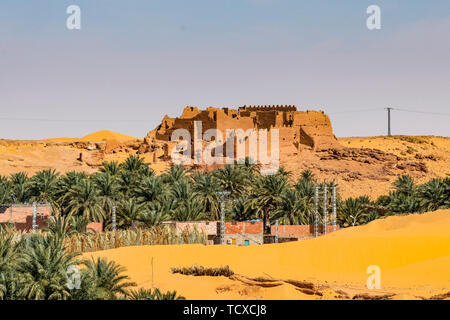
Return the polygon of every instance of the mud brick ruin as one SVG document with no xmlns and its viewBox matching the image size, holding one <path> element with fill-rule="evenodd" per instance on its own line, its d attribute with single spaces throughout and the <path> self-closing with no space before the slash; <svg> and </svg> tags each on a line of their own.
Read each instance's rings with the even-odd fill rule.
<svg viewBox="0 0 450 320">
<path fill-rule="evenodd" d="M 202 134 L 209 129 L 218 129 L 225 135 L 227 129 L 241 129 L 245 131 L 249 129 L 267 129 L 270 137 L 270 131 L 275 128 L 279 130 L 279 143 L 280 153 L 292 155 L 297 155 L 303 148 L 315 151 L 339 147 L 339 143 L 333 133 L 329 117 L 322 111 L 297 111 L 296 106 L 288 105 L 286 106 L 244 106 L 237 109 L 209 107 L 205 110 L 201 110 L 196 107 L 187 106 L 180 117 L 171 118 L 166 115 L 159 126 L 155 129 L 149 132 L 139 149 L 138 153 L 153 153 L 154 160 L 170 160 L 171 150 L 177 145 L 178 141 L 171 141 L 172 132 L 177 129 L 185 129 L 189 131 L 193 140 L 194 134 L 194 121 L 202 121 Z"/>
</svg>

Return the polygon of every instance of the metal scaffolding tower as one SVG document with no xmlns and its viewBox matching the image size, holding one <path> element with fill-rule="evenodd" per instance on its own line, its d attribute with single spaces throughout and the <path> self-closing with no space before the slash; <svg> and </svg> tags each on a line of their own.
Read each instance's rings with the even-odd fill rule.
<svg viewBox="0 0 450 320">
<path fill-rule="evenodd" d="M 220 216 L 221 214 L 220 229 L 220 244 L 225 244 L 225 196 L 227 196 L 231 193 L 227 191 L 221 191 L 216 193 L 220 196 L 221 205 Z"/>
<path fill-rule="evenodd" d="M 36 202 L 33 202 L 32 207 L 32 230 L 33 232 L 37 232 L 37 222 L 36 224 L 37 211 Z"/>
<path fill-rule="evenodd" d="M 319 221 L 318 208 L 319 192 L 319 188 L 317 185 L 315 188 L 315 218 L 314 233 L 314 237 L 318 237 L 319 232 L 318 227 L 319 229 Z"/>
<path fill-rule="evenodd" d="M 315 207 L 315 214 L 314 237 L 318 237 L 320 232 L 319 231 L 319 218 L 320 220 L 319 211 L 319 199 L 323 199 L 323 212 L 322 225 L 323 227 L 322 232 L 324 235 L 327 234 L 328 218 L 328 200 L 331 193 L 332 207 L 332 215 L 333 213 L 332 222 L 332 230 L 336 232 L 336 221 L 337 217 L 336 200 L 336 186 L 331 187 L 323 186 L 322 193 L 320 193 L 321 189 L 318 185 L 315 188 L 315 199 L 314 203 Z M 332 192 L 328 192 L 329 188 Z"/>
</svg>

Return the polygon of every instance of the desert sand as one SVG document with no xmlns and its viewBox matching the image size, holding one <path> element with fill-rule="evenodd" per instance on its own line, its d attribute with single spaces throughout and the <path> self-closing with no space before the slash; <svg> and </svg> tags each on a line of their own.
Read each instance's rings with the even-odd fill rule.
<svg viewBox="0 0 450 320">
<path fill-rule="evenodd" d="M 44 141 L 105 141 L 112 140 L 123 141 L 136 140 L 137 138 L 127 135 L 107 130 L 101 130 L 103 131 L 98 131 L 87 135 L 81 138 L 70 138 L 66 137 L 54 138 L 44 139 Z"/>
<path fill-rule="evenodd" d="M 420 215 L 394 216 L 374 221 L 365 226 L 346 228 L 316 239 L 280 244 L 240 247 L 228 245 L 218 246 L 187 245 L 151 246 L 126 247 L 110 250 L 84 254 L 84 258 L 103 257 L 116 261 L 127 268 L 127 274 L 141 287 L 149 288 L 156 287 L 165 290 L 175 290 L 188 299 L 350 299 L 354 298 L 377 299 L 429 299 L 444 298 L 450 291 L 450 210 L 441 210 Z M 196 264 L 211 268 L 228 264 L 235 274 L 229 278 L 223 277 L 201 277 L 172 274 L 169 268 L 180 266 L 190 266 Z M 369 290 L 366 286 L 368 275 L 366 271 L 369 265 L 378 265 L 381 271 L 381 289 Z"/>
</svg>

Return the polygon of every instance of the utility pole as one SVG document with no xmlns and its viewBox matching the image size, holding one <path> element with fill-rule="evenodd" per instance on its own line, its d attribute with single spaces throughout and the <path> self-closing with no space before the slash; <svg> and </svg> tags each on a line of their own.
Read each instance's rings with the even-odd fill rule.
<svg viewBox="0 0 450 320">
<path fill-rule="evenodd" d="M 327 197 L 327 187 L 325 184 L 323 191 L 323 233 L 324 235 L 327 234 Z"/>
<path fill-rule="evenodd" d="M 11 197 L 13 201 L 13 203 L 10 208 L 10 215 L 9 222 L 12 223 L 13 221 L 13 209 L 14 205 L 16 202 L 16 198 L 13 192 L 11 195 Z"/>
<path fill-rule="evenodd" d="M 32 228 L 33 232 L 36 232 L 37 230 L 37 222 L 36 224 L 37 211 L 36 202 L 33 202 L 32 207 Z"/>
<path fill-rule="evenodd" d="M 319 192 L 319 188 L 317 185 L 315 188 L 315 202 L 314 200 L 315 208 L 315 218 L 314 233 L 314 237 L 317 238 L 318 236 L 318 223 L 319 217 L 318 210 Z"/>
<path fill-rule="evenodd" d="M 332 197 L 333 201 L 332 206 L 333 204 L 333 232 L 336 231 L 337 228 L 336 227 L 337 214 L 336 201 L 336 186 L 333 186 L 332 193 L 333 191 Z"/>
<path fill-rule="evenodd" d="M 385 108 L 387 109 L 388 113 L 388 136 L 391 136 L 391 110 L 394 108 L 390 107 Z"/>
<path fill-rule="evenodd" d="M 217 193 L 220 197 L 221 205 L 221 209 L 220 213 L 221 215 L 220 228 L 220 244 L 225 244 L 225 236 L 224 238 L 225 232 L 225 196 L 230 194 L 230 192 L 226 191 L 217 192 Z"/>
<path fill-rule="evenodd" d="M 112 221 L 112 228 L 115 233 L 116 231 L 116 208 L 114 204 L 112 203 L 111 199 L 108 198 L 108 201 L 111 207 Z"/>
<path fill-rule="evenodd" d="M 275 223 L 275 243 L 278 243 L 279 238 L 278 235 L 278 218 Z"/>
</svg>

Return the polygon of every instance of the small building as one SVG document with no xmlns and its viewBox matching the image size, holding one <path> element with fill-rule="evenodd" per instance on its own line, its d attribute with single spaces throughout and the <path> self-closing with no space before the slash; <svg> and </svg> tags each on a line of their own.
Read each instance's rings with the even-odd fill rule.
<svg viewBox="0 0 450 320">
<path fill-rule="evenodd" d="M 11 204 L 9 205 L 0 205 L 0 224 L 13 225 L 16 230 L 27 232 L 32 231 L 33 227 L 33 204 Z M 51 217 L 52 210 L 51 205 L 47 204 L 36 204 L 36 224 L 38 229 L 41 229 L 47 226 L 47 220 L 50 215 Z"/>
<path fill-rule="evenodd" d="M 292 241 L 296 241 L 310 239 L 314 237 L 314 233 L 315 225 L 278 225 L 278 241 L 279 243 Z M 271 229 L 271 235 L 273 239 L 276 234 L 276 226 L 272 224 Z M 333 232 L 333 226 L 328 224 L 327 229 L 327 233 Z M 319 235 L 323 235 L 323 226 L 319 226 Z M 339 229 L 339 226 L 336 226 L 336 230 Z"/>
<path fill-rule="evenodd" d="M 16 230 L 24 232 L 29 232 L 33 230 L 33 204 L 11 204 L 9 205 L 0 205 L 0 224 L 4 224 L 14 228 Z M 36 224 L 37 230 L 41 230 L 48 226 L 48 218 L 52 216 L 52 209 L 50 204 L 36 204 Z M 103 226 L 103 222 L 92 222 L 87 225 L 86 230 L 90 232 L 102 232 Z"/>
<path fill-rule="evenodd" d="M 188 222 L 180 221 L 167 221 L 162 223 L 165 225 L 180 233 L 187 229 L 188 230 L 196 229 L 201 232 L 205 233 L 207 237 L 208 244 L 214 244 L 217 242 L 217 238 L 220 233 L 220 222 L 216 221 L 186 221 Z"/>
<path fill-rule="evenodd" d="M 245 245 L 263 244 L 263 222 L 256 220 L 254 221 L 236 222 L 238 221 L 225 222 L 225 231 L 224 238 L 226 244 L 235 245 Z"/>
<path fill-rule="evenodd" d="M 225 232 L 224 236 L 225 244 L 234 245 L 244 245 L 263 244 L 263 223 L 257 220 L 253 221 L 248 221 L 244 222 L 230 221 L 225 222 Z M 204 232 L 207 236 L 208 244 L 220 244 L 220 221 L 190 221 L 186 222 L 172 221 L 167 222 L 163 222 L 163 224 L 172 228 L 178 232 L 182 232 L 187 229 L 197 228 L 197 230 Z"/>
</svg>

